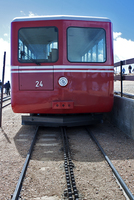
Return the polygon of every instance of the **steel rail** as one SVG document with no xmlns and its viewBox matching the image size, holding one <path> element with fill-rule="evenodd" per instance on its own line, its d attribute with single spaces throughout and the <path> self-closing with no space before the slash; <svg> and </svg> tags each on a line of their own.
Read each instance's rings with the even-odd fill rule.
<svg viewBox="0 0 134 200">
<path fill-rule="evenodd" d="M 89 129 L 90 128 L 86 127 L 87 130 L 90 135 L 90 136 L 97 145 L 100 150 L 108 163 L 116 177 L 120 184 L 124 190 L 126 194 L 129 198 L 130 200 L 134 200 L 134 198 L 133 194 L 132 194 L 123 180 L 116 169 L 115 168 L 111 161 L 110 160 L 101 146 L 96 138 Z"/>
<path fill-rule="evenodd" d="M 2 101 L 2 103 L 10 100 L 12 98 L 10 97 L 4 97 Z M 12 102 L 8 103 L 5 105 L 3 106 L 2 104 L 2 108 L 4 108 L 9 105 L 12 104 L 10 103 Z M 1 103 L 1 98 L 0 101 Z"/>
<path fill-rule="evenodd" d="M 23 180 L 25 176 L 26 171 L 30 160 L 30 158 L 32 154 L 33 148 L 36 140 L 37 134 L 39 127 L 37 127 L 36 130 L 33 140 L 31 144 L 31 146 L 27 155 L 25 162 L 23 166 L 23 168 L 18 181 L 16 188 L 13 195 L 12 200 L 19 200 L 19 197 L 22 186 Z"/>
<path fill-rule="evenodd" d="M 122 96 L 129 98 L 130 98 L 134 99 L 134 95 L 133 94 L 123 93 L 122 94 Z M 115 96 L 116 95 L 120 95 L 121 93 L 121 92 L 114 91 Z"/>
<path fill-rule="evenodd" d="M 7 98 L 7 96 L 6 96 L 2 98 L 4 99 L 3 100 Z M 11 97 L 10 96 L 10 98 L 11 98 Z"/>
<path fill-rule="evenodd" d="M 1 107 L 3 108 L 11 104 L 11 102 L 7 104 Z"/>
<path fill-rule="evenodd" d="M 11 97 L 6 97 L 8 98 L 4 98 L 3 101 L 3 102 L 7 101 L 11 99 Z"/>
<path fill-rule="evenodd" d="M 2 101 L 3 102 L 4 102 L 11 99 L 11 97 L 4 97 Z M 0 101 L 1 103 L 1 98 Z"/>
</svg>

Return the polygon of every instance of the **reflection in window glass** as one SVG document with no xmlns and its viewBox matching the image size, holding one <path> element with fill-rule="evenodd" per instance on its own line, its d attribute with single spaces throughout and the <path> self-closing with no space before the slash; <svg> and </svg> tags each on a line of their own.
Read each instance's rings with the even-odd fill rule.
<svg viewBox="0 0 134 200">
<path fill-rule="evenodd" d="M 68 60 L 71 62 L 105 62 L 106 60 L 106 41 L 105 30 L 101 28 L 97 28 L 75 27 L 69 27 L 67 30 L 67 42 L 68 56 Z"/>
<path fill-rule="evenodd" d="M 35 27 L 33 28 L 23 28 L 19 30 L 19 39 L 18 54 L 18 58 L 20 62 L 56 62 L 58 58 L 58 29 L 55 27 Z"/>
<path fill-rule="evenodd" d="M 104 58 L 104 52 L 103 54 L 104 48 L 104 43 L 103 39 L 99 41 L 98 46 L 98 60 L 99 62 L 103 62 Z"/>
<path fill-rule="evenodd" d="M 97 55 L 96 49 L 97 51 L 96 45 L 95 45 L 92 50 L 92 62 L 97 62 L 97 58 L 96 60 L 97 56 L 96 53 Z"/>
</svg>

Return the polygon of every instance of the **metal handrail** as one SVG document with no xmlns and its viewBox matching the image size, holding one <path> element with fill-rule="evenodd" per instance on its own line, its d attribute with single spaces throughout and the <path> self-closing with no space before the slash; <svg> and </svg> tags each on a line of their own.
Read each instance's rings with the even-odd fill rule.
<svg viewBox="0 0 134 200">
<path fill-rule="evenodd" d="M 127 75 L 122 73 L 122 66 L 125 65 L 134 64 L 134 58 L 126 60 L 125 60 L 118 62 L 114 63 L 114 68 L 119 67 L 120 67 L 120 74 L 119 75 L 115 75 L 114 78 L 114 80 L 118 80 L 121 81 L 121 98 L 123 94 L 123 83 L 122 82 L 123 80 L 134 81 L 134 75 Z"/>
</svg>

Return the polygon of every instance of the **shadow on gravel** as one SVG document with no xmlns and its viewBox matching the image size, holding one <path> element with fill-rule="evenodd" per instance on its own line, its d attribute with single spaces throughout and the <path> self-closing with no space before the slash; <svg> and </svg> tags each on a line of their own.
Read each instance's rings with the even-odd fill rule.
<svg viewBox="0 0 134 200">
<path fill-rule="evenodd" d="M 29 150 L 31 143 L 32 139 L 33 139 L 36 128 L 35 126 L 22 126 L 15 136 L 14 139 L 15 144 L 17 149 L 19 153 L 23 158 L 26 157 L 27 154 Z"/>
<path fill-rule="evenodd" d="M 134 141 L 128 137 L 121 131 L 107 121 L 103 121 L 105 123 L 96 125 L 89 126 L 90 131 L 93 133 L 101 145 L 108 157 L 112 160 L 121 160 L 134 159 Z M 71 151 L 72 160 L 82 162 L 99 162 L 104 161 L 104 159 L 95 143 L 92 140 L 84 127 L 74 127 L 70 128 L 66 128 L 67 132 Z M 32 160 L 47 161 L 59 161 L 63 160 L 63 147 L 61 135 L 60 128 L 51 128 L 41 127 L 39 131 L 34 149 L 32 156 Z M 17 133 L 14 139 L 15 144 L 17 149 L 19 153 L 23 158 L 26 157 L 30 147 L 32 139 L 34 135 L 36 128 L 35 126 L 23 126 Z"/>
<path fill-rule="evenodd" d="M 52 128 L 40 127 L 37 137 L 32 155 L 32 160 L 47 161 L 58 161 L 63 160 L 63 151 L 62 146 L 61 133 L 59 128 Z M 26 157 L 31 145 L 32 140 L 34 136 L 36 128 L 36 126 L 21 126 L 23 127 L 19 130 L 14 138 L 14 141 L 17 149 L 20 155 L 24 158 Z"/>
<path fill-rule="evenodd" d="M 12 143 L 11 142 L 8 136 L 3 129 L 4 128 L 0 128 L 2 132 L 8 143 Z"/>
</svg>

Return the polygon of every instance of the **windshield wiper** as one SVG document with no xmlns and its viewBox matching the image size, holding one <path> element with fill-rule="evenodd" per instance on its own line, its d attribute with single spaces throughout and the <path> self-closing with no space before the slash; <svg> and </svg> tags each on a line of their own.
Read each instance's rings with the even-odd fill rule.
<svg viewBox="0 0 134 200">
<path fill-rule="evenodd" d="M 32 62 L 38 65 L 40 65 L 42 64 L 35 59 L 30 59 Z"/>
</svg>

